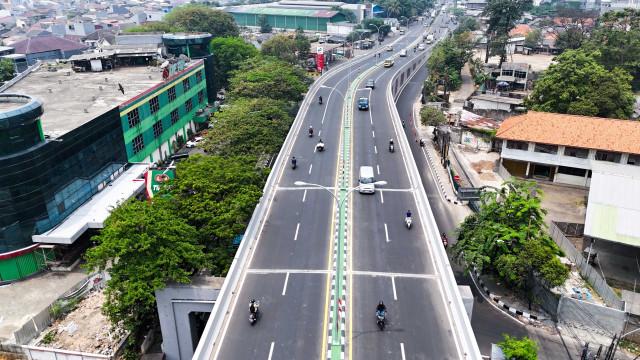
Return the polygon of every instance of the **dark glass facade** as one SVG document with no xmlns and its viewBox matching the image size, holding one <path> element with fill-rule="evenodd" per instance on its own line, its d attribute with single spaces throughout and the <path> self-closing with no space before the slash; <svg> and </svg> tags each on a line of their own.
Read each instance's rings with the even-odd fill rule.
<svg viewBox="0 0 640 360">
<path fill-rule="evenodd" d="M 26 149 L 20 149 L 10 154 L 0 153 L 0 253 L 16 250 L 33 244 L 31 236 L 50 230 L 112 180 L 112 175 L 127 164 L 127 160 L 119 111 L 116 107 L 54 140 L 43 140 Z M 12 129 L 0 126 L 0 137 Z M 38 119 L 24 118 L 25 123 L 38 123 Z"/>
<path fill-rule="evenodd" d="M 9 105 L 10 110 L 0 113 L 0 157 L 7 156 L 30 148 L 37 145 L 44 140 L 41 135 L 39 119 L 43 112 L 42 102 L 38 99 L 30 96 L 15 94 L 1 94 L 0 101 Z"/>
</svg>

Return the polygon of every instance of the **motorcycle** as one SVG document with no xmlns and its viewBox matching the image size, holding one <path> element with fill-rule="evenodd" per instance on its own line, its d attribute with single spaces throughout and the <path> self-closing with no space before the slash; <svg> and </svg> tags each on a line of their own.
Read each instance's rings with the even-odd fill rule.
<svg viewBox="0 0 640 360">
<path fill-rule="evenodd" d="M 403 129 L 405 126 L 405 122 L 406 121 L 402 120 L 402 125 Z"/>
<path fill-rule="evenodd" d="M 408 229 L 410 229 L 412 225 L 412 217 L 406 217 L 405 219 L 405 223 Z"/>
<path fill-rule="evenodd" d="M 445 248 L 446 249 L 448 245 L 448 241 L 446 236 L 447 235 L 443 233 L 441 236 L 441 239 Z"/>
<path fill-rule="evenodd" d="M 420 147 L 424 147 L 425 145 L 425 143 L 423 139 L 420 139 L 419 142 Z"/>
<path fill-rule="evenodd" d="M 294 158 L 291 162 L 291 166 L 293 170 L 294 169 L 295 170 L 297 166 L 297 162 Z"/>
<path fill-rule="evenodd" d="M 386 312 L 381 311 L 377 311 L 376 314 L 376 320 L 377 324 L 381 331 L 384 329 L 385 324 Z"/>
<path fill-rule="evenodd" d="M 313 129 L 309 129 L 309 137 L 312 137 L 313 135 Z"/>
<path fill-rule="evenodd" d="M 389 150 L 392 154 L 394 151 L 394 144 L 389 144 Z"/>
<path fill-rule="evenodd" d="M 249 318 L 250 324 L 252 327 L 258 321 L 259 307 L 259 302 L 256 301 L 254 304 L 255 308 L 255 312 L 250 312 Z"/>
<path fill-rule="evenodd" d="M 321 141 L 319 141 L 316 146 L 316 150 L 319 151 L 323 151 L 324 149 L 324 143 Z"/>
<path fill-rule="evenodd" d="M 319 98 L 319 105 L 322 105 L 323 102 L 322 98 Z"/>
</svg>

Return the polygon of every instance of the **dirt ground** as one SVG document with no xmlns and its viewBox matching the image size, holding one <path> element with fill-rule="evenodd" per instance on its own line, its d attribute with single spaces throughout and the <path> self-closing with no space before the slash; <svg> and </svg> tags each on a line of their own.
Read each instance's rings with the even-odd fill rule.
<svg viewBox="0 0 640 360">
<path fill-rule="evenodd" d="M 527 63 L 531 65 L 531 71 L 539 73 L 547 69 L 552 62 L 553 55 L 538 54 L 532 55 L 514 54 L 510 54 L 506 57 L 508 62 L 523 63 Z M 474 57 L 480 57 L 484 61 L 485 52 L 482 50 L 474 50 Z M 494 56 L 489 58 L 489 63 L 499 64 L 499 56 Z"/>
<path fill-rule="evenodd" d="M 92 292 L 78 304 L 77 308 L 65 316 L 55 321 L 49 329 L 42 334 L 50 332 L 54 333 L 54 340 L 48 344 L 39 343 L 37 346 L 90 353 L 95 353 L 107 355 L 113 354 L 118 343 L 119 339 L 109 332 L 111 326 L 107 318 L 101 313 L 100 308 L 105 300 L 105 296 L 103 292 Z"/>
</svg>

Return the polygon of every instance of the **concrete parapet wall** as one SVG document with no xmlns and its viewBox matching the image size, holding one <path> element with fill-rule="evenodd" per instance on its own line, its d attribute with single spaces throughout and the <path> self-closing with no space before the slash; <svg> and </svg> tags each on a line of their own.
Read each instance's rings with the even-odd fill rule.
<svg viewBox="0 0 640 360">
<path fill-rule="evenodd" d="M 561 297 L 558 309 L 558 322 L 564 326 L 576 328 L 599 334 L 605 336 L 611 336 L 614 334 L 620 334 L 623 330 L 628 316 L 626 312 L 608 307 L 579 300 L 568 297 Z"/>
</svg>

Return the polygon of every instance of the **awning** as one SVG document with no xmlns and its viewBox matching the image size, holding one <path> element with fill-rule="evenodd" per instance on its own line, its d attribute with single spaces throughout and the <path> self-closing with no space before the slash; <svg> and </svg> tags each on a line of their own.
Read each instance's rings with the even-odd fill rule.
<svg viewBox="0 0 640 360">
<path fill-rule="evenodd" d="M 90 60 L 99 59 L 110 57 L 114 55 L 116 51 L 110 50 L 112 51 L 104 51 L 97 53 L 91 53 L 75 55 L 72 56 L 68 59 L 71 61 Z"/>
<path fill-rule="evenodd" d="M 144 189 L 145 182 L 141 177 L 148 169 L 151 164 L 145 163 L 135 163 L 113 181 L 67 217 L 56 227 L 42 234 L 32 236 L 32 241 L 37 242 L 63 244 L 71 244 L 83 234 L 88 228 L 95 228 L 99 229 L 104 228 L 104 223 L 110 214 L 112 208 L 115 208 L 121 202 L 130 198 Z"/>
<path fill-rule="evenodd" d="M 496 80 L 500 82 L 500 81 L 513 82 L 515 81 L 515 77 L 513 76 L 506 76 L 500 75 L 502 76 L 498 76 Z"/>
</svg>

